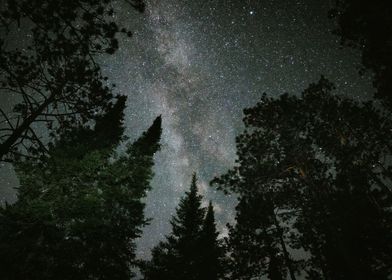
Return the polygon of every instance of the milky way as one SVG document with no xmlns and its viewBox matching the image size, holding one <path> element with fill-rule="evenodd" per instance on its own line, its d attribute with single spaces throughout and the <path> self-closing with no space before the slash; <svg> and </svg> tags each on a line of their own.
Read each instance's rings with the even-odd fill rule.
<svg viewBox="0 0 392 280">
<path fill-rule="evenodd" d="M 152 183 L 152 188 L 146 199 L 146 216 L 152 218 L 151 224 L 145 228 L 143 236 L 138 242 L 138 255 L 143 258 L 149 257 L 150 249 L 170 231 L 169 219 L 174 213 L 180 197 L 189 186 L 192 172 L 196 172 L 199 179 L 199 190 L 205 197 L 205 202 L 213 200 L 220 232 L 225 235 L 225 223 L 233 221 L 235 198 L 223 195 L 209 186 L 209 181 L 215 176 L 222 173 L 233 165 L 235 160 L 235 136 L 241 132 L 242 110 L 256 103 L 263 92 L 274 96 L 286 92 L 298 95 L 309 83 L 317 81 L 322 74 L 337 84 L 337 93 L 364 99 L 372 94 L 370 76 L 358 76 L 359 54 L 349 49 L 340 49 L 338 38 L 332 35 L 333 23 L 327 17 L 328 5 L 327 1 L 255 1 L 216 1 L 148 0 L 145 14 L 136 14 L 119 0 L 114 6 L 117 11 L 116 20 L 134 30 L 134 36 L 121 42 L 120 49 L 114 56 L 101 58 L 104 71 L 117 86 L 116 92 L 129 96 L 126 114 L 127 135 L 133 139 L 149 126 L 157 115 L 162 115 L 163 121 L 162 150 L 155 157 L 155 176 Z M 16 184 L 11 175 L 7 175 L 3 167 L 0 183 L 11 185 Z"/>
<path fill-rule="evenodd" d="M 148 258 L 150 249 L 170 231 L 169 219 L 174 213 L 180 197 L 189 186 L 192 171 L 198 173 L 200 190 L 206 201 L 211 199 L 214 203 L 220 231 L 225 235 L 225 223 L 233 221 L 235 200 L 220 193 L 208 186 L 210 180 L 234 164 L 235 156 L 235 137 L 242 129 L 242 109 L 256 103 L 263 91 L 274 96 L 286 92 L 298 95 L 309 83 L 317 81 L 322 74 L 336 83 L 339 93 L 362 98 L 371 93 L 370 76 L 358 77 L 359 54 L 347 49 L 340 49 L 338 38 L 332 35 L 333 23 L 327 17 L 328 5 L 320 6 L 311 1 L 211 1 L 149 0 L 144 16 L 135 15 L 122 6 L 117 18 L 135 31 L 133 38 L 124 42 L 118 54 L 104 62 L 111 78 L 117 83 L 119 92 L 129 95 L 127 119 L 128 134 L 134 137 L 149 125 L 156 115 L 162 114 L 163 120 L 162 150 L 156 157 L 155 176 L 152 189 L 147 198 L 146 214 L 154 220 L 145 228 L 143 237 L 139 242 L 139 256 Z"/>
</svg>

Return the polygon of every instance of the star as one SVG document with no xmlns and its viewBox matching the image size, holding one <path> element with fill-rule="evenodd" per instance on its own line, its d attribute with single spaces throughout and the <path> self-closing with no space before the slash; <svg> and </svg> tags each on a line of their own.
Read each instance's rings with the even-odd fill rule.
<svg viewBox="0 0 392 280">
<path fill-rule="evenodd" d="M 143 236 L 138 242 L 139 258 L 149 258 L 151 249 L 170 231 L 170 219 L 180 198 L 189 186 L 192 173 L 196 172 L 203 186 L 205 201 L 212 200 L 221 211 L 217 215 L 217 223 L 221 232 L 226 232 L 225 223 L 233 221 L 236 196 L 226 196 L 219 191 L 208 187 L 208 182 L 234 165 L 236 157 L 235 137 L 243 130 L 242 109 L 256 104 L 264 91 L 273 97 L 283 93 L 298 94 L 323 74 L 337 85 L 339 94 L 356 96 L 359 91 L 372 96 L 371 79 L 358 77 L 356 67 L 360 60 L 359 54 L 349 49 L 341 50 L 335 35 L 330 32 L 333 24 L 327 17 L 328 3 L 313 5 L 311 0 L 287 1 L 252 1 L 252 7 L 236 0 L 212 1 L 207 5 L 201 0 L 190 1 L 172 0 L 146 0 L 146 12 L 142 15 L 131 13 L 126 5 L 116 1 L 116 20 L 135 31 L 133 38 L 121 38 L 119 51 L 113 55 L 98 57 L 104 72 L 117 86 L 115 93 L 128 95 L 126 114 L 127 135 L 132 140 L 139 136 L 159 114 L 163 117 L 162 149 L 155 157 L 154 178 L 146 199 L 146 218 L 152 218 L 151 224 L 144 228 Z M 10 190 L 18 184 L 14 172 L 9 168 L 0 168 L 0 185 L 10 187 L 2 189 L 4 199 L 11 198 Z M 1 98 L 0 104 L 10 104 Z"/>
</svg>

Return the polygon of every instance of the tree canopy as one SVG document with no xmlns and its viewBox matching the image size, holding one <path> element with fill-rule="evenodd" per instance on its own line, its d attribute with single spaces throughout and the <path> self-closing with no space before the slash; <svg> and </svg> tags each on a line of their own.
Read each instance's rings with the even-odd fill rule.
<svg viewBox="0 0 392 280">
<path fill-rule="evenodd" d="M 300 97 L 283 95 L 275 99 L 264 95 L 255 107 L 244 110 L 245 116 L 244 121 L 246 129 L 237 139 L 237 165 L 227 173 L 212 182 L 221 189 L 237 193 L 241 199 L 237 211 L 237 223 L 230 236 L 233 249 L 233 259 L 242 258 L 245 266 L 239 273 L 254 273 L 253 278 L 273 273 L 266 269 L 274 260 L 268 251 L 275 247 L 273 254 L 281 256 L 284 261 L 275 261 L 275 265 L 284 263 L 290 272 L 295 271 L 293 264 L 284 247 L 303 249 L 310 253 L 310 258 L 301 260 L 310 279 L 385 279 L 391 272 L 390 246 L 391 242 L 391 190 L 389 186 L 391 179 L 390 149 L 389 136 L 392 124 L 388 114 L 376 108 L 371 102 L 359 103 L 332 94 L 333 86 L 329 81 L 322 77 L 318 83 L 310 85 Z M 245 252 L 255 252 L 246 256 Z M 291 280 L 296 276 L 291 273 Z"/>
<path fill-rule="evenodd" d="M 94 129 L 80 127 L 68 132 L 49 148 L 48 155 L 40 161 L 27 160 L 16 163 L 16 168 L 20 183 L 18 199 L 15 204 L 5 206 L 0 212 L 0 263 L 3 279 L 129 279 L 133 274 L 135 263 L 135 239 L 141 235 L 141 229 L 147 222 L 143 214 L 144 204 L 141 200 L 149 188 L 152 177 L 153 155 L 158 150 L 161 131 L 161 117 L 157 118 L 149 129 L 132 144 L 128 144 L 125 154 L 118 154 L 114 151 L 122 139 L 123 129 L 123 113 L 125 98 L 121 97 L 111 109 L 97 121 Z"/>
<path fill-rule="evenodd" d="M 381 99 L 388 108 L 392 108 L 392 83 L 390 78 L 392 74 L 392 55 L 390 51 L 392 40 L 392 17 L 391 19 L 392 7 L 389 0 L 368 1 L 364 0 L 336 0 L 335 8 L 330 11 L 330 16 L 337 19 L 337 27 L 334 33 L 340 36 L 343 45 L 352 47 L 358 49 L 362 52 L 362 58 L 363 68 L 359 73 L 363 73 L 365 69 L 369 69 L 373 71 L 374 75 L 374 85 L 377 90 L 375 97 Z"/>
<path fill-rule="evenodd" d="M 107 112 L 113 102 L 112 86 L 102 74 L 99 64 L 94 60 L 97 54 L 113 54 L 118 48 L 117 33 L 125 33 L 130 36 L 131 32 L 110 19 L 114 12 L 108 0 L 3 0 L 0 9 L 0 93 L 4 96 L 10 96 L 15 101 L 12 108 L 0 107 L 0 161 L 11 161 L 17 156 L 36 157 L 47 151 L 46 142 L 42 140 L 42 133 L 38 133 L 37 125 L 45 125 L 50 131 L 46 135 L 93 121 Z M 142 12 L 144 5 L 140 0 L 131 0 L 129 5 Z M 21 45 L 13 43 L 18 32 L 24 34 L 25 42 Z"/>
</svg>

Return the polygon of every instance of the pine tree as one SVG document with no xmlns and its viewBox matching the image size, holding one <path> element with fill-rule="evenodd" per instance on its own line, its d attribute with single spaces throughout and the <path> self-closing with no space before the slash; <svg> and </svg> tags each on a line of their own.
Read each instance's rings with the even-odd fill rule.
<svg viewBox="0 0 392 280">
<path fill-rule="evenodd" d="M 112 88 L 102 74 L 100 66 L 96 60 L 96 54 L 113 54 L 118 48 L 118 33 L 124 33 L 130 36 L 130 32 L 112 20 L 114 12 L 111 1 L 91 0 L 3 0 L 0 6 L 0 26 L 2 33 L 0 40 L 0 91 L 2 96 L 8 96 L 16 101 L 15 107 L 0 106 L 2 128 L 0 132 L 0 161 L 12 161 L 20 156 L 37 157 L 46 152 L 46 142 L 41 140 L 40 132 L 35 123 L 45 124 L 49 130 L 43 135 L 58 133 L 81 124 L 90 124 L 110 110 L 113 99 Z M 20 31 L 31 40 L 25 40 L 22 51 L 19 42 L 15 42 L 15 35 Z M 139 0 L 125 1 L 139 11 L 143 11 L 145 5 Z M 17 94 L 21 99 L 14 98 L 12 94 Z"/>
<path fill-rule="evenodd" d="M 230 253 L 229 269 L 230 273 L 230 279 L 250 279 L 259 277 L 263 274 L 272 280 L 280 280 L 285 279 L 290 264 L 292 267 L 292 259 L 286 259 L 282 247 L 287 245 L 282 242 L 280 229 L 281 225 L 276 225 L 275 218 L 271 203 L 265 196 L 251 196 L 253 197 L 241 198 L 236 208 L 237 213 L 235 226 L 229 226 L 228 249 Z M 284 261 L 290 261 L 289 265 Z"/>
<path fill-rule="evenodd" d="M 176 214 L 171 220 L 172 232 L 168 237 L 152 250 L 152 259 L 144 264 L 143 269 L 144 279 L 148 280 L 167 279 L 190 280 L 195 279 L 218 279 L 223 273 L 221 264 L 224 254 L 222 247 L 217 239 L 218 234 L 215 226 L 213 209 L 211 203 L 207 212 L 202 206 L 202 196 L 197 194 L 197 185 L 195 173 L 192 178 L 190 189 L 181 200 L 177 209 Z"/>
<path fill-rule="evenodd" d="M 258 211 L 257 205 L 267 202 L 272 204 L 271 211 L 264 210 L 266 230 L 271 233 L 267 223 L 274 224 L 280 242 L 279 247 L 284 257 L 284 263 L 291 273 L 294 269 L 289 269 L 290 259 L 287 255 L 284 244 L 287 243 L 287 248 L 301 248 L 310 252 L 310 259 L 304 261 L 305 268 L 310 278 L 325 279 L 385 279 L 392 271 L 390 254 L 392 233 L 390 209 L 392 200 L 391 191 L 388 183 L 391 178 L 391 163 L 385 159 L 390 157 L 392 144 L 388 136 L 392 127 L 392 121 L 387 113 L 377 109 L 371 102 L 360 104 L 349 99 L 344 99 L 332 94 L 333 85 L 323 77 L 317 84 L 311 84 L 300 97 L 285 94 L 277 98 L 268 98 L 265 94 L 257 105 L 244 111 L 246 131 L 237 138 L 238 165 L 224 175 L 214 180 L 215 184 L 224 189 L 238 194 L 244 208 L 250 201 L 255 209 L 248 212 Z M 249 215 L 249 222 L 239 220 L 243 217 L 239 211 L 237 218 L 237 227 L 230 236 L 241 244 L 242 240 L 254 240 L 258 238 L 254 229 L 262 219 L 254 220 Z M 270 234 L 263 236 L 261 242 L 249 242 L 249 248 L 237 253 L 244 258 L 246 250 L 260 252 L 269 242 Z M 263 254 L 247 265 L 263 263 Z M 283 223 L 292 228 L 291 232 L 283 230 Z M 265 264 L 264 270 L 259 273 L 265 276 L 267 268 Z"/>
<path fill-rule="evenodd" d="M 145 195 L 152 177 L 153 155 L 158 150 L 161 130 L 161 117 L 157 118 L 152 125 L 137 141 L 129 145 L 124 155 L 116 155 L 114 150 L 122 139 L 123 125 L 123 111 L 125 99 L 119 99 L 106 116 L 99 119 L 93 130 L 81 127 L 65 134 L 50 148 L 48 156 L 40 161 L 24 161 L 17 164 L 17 172 L 20 182 L 18 201 L 1 209 L 0 214 L 0 263 L 3 279 L 129 279 L 132 275 L 132 268 L 135 264 L 135 239 L 140 236 L 142 226 L 146 224 L 143 212 L 144 204 L 141 200 Z"/>
<path fill-rule="evenodd" d="M 197 265 L 199 261 L 197 254 L 199 247 L 198 241 L 201 231 L 205 211 L 201 206 L 202 196 L 197 193 L 196 175 L 194 173 L 190 189 L 185 195 L 185 197 L 181 200 L 177 209 L 176 216 L 174 216 L 171 222 L 172 228 L 172 232 L 171 239 L 175 242 L 182 265 L 184 269 L 183 273 L 184 279 L 196 279 L 194 275 L 197 275 L 198 269 Z"/>
</svg>

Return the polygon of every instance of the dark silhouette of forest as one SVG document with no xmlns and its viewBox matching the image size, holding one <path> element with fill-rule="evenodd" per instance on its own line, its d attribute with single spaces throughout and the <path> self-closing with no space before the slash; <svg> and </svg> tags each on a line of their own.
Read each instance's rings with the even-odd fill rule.
<svg viewBox="0 0 392 280">
<path fill-rule="evenodd" d="M 171 220 L 172 232 L 165 240 L 160 242 L 152 251 L 152 260 L 142 263 L 142 270 L 144 275 L 144 279 L 213 279 L 221 279 L 224 275 L 224 267 L 225 253 L 223 245 L 221 241 L 217 240 L 218 234 L 215 223 L 213 208 L 211 202 L 207 208 L 202 208 L 202 196 L 198 195 L 197 188 L 196 175 L 193 176 L 190 189 L 181 200 L 177 209 L 176 214 Z"/>
<path fill-rule="evenodd" d="M 20 183 L 17 202 L 0 207 L 0 278 L 6 280 L 29 279 L 131 279 L 139 269 L 145 280 L 291 279 L 372 280 L 392 279 L 392 113 L 392 9 L 388 0 L 372 1 L 337 0 L 334 10 L 324 12 L 338 22 L 334 33 L 341 38 L 342 46 L 361 49 L 363 66 L 359 74 L 368 71 L 374 74 L 375 95 L 373 101 L 361 102 L 339 95 L 331 81 L 324 77 L 309 86 L 299 95 L 283 94 L 276 99 L 264 94 L 257 104 L 244 110 L 244 131 L 236 137 L 237 157 L 236 165 L 210 182 L 212 187 L 237 196 L 235 224 L 228 225 L 229 235 L 221 239 L 217 230 L 212 201 L 206 208 L 202 206 L 202 197 L 197 190 L 197 179 L 194 175 L 171 220 L 171 232 L 152 251 L 151 260 L 137 260 L 135 242 L 149 221 L 144 215 L 144 199 L 153 177 L 154 154 L 159 151 L 162 121 L 159 115 L 137 140 L 131 143 L 124 134 L 124 113 L 127 97 L 113 94 L 114 89 L 96 61 L 97 55 L 114 55 L 118 47 L 117 35 L 132 36 L 131 32 L 112 20 L 111 0 L 3 0 L 0 9 L 0 94 L 18 96 L 10 114 L 0 107 L 0 160 L 13 163 Z M 24 50 L 10 44 L 16 27 L 31 34 Z M 140 0 L 126 1 L 130 7 L 143 13 L 144 5 Z M 37 129 L 36 123 L 44 124 L 44 138 Z M 123 144 L 126 149 L 116 149 Z"/>
</svg>

